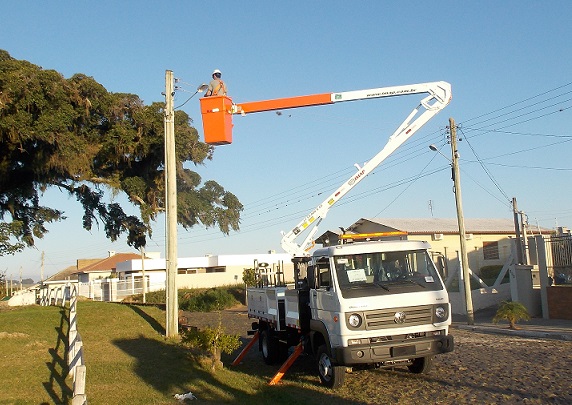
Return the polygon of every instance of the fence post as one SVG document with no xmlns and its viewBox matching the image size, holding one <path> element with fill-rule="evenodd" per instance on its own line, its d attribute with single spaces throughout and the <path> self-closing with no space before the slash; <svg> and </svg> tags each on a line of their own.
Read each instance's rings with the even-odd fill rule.
<svg viewBox="0 0 572 405">
<path fill-rule="evenodd" d="M 549 319 L 549 312 L 547 294 L 547 289 L 549 285 L 549 279 L 547 266 L 546 247 L 546 240 L 543 235 L 536 235 L 535 240 L 537 249 L 538 261 L 539 274 L 540 282 L 540 291 L 542 314 L 543 319 Z"/>
<path fill-rule="evenodd" d="M 78 365 L 75 369 L 74 378 L 73 389 L 74 395 L 73 393 L 72 405 L 82 405 L 88 402 L 85 393 L 86 368 L 84 364 Z"/>
</svg>

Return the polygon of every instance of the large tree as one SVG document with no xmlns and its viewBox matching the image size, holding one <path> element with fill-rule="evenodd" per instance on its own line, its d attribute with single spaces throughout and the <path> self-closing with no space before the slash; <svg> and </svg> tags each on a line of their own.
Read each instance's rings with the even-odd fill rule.
<svg viewBox="0 0 572 405">
<path fill-rule="evenodd" d="M 42 193 L 52 186 L 75 197 L 83 207 L 83 227 L 89 231 L 95 224 L 102 224 L 108 238 L 114 240 L 125 233 L 128 245 L 138 248 L 145 245 L 146 237 L 151 235 L 151 224 L 165 207 L 164 164 L 164 103 L 158 102 L 145 106 L 137 95 L 109 92 L 91 77 L 79 73 L 68 79 L 53 70 L 46 70 L 29 62 L 14 59 L 5 51 L 0 50 L 0 256 L 21 250 L 48 232 L 47 224 L 65 219 L 65 213 L 56 207 L 46 207 L 41 204 Z M 200 140 L 189 116 L 184 111 L 175 111 L 177 167 L 178 219 L 182 227 L 189 228 L 200 223 L 207 227 L 217 226 L 224 234 L 238 229 L 242 205 L 234 195 L 212 180 L 204 182 L 198 174 L 182 166 L 186 161 L 198 165 L 213 158 L 213 148 Z M 127 215 L 119 203 L 106 203 L 105 193 L 118 194 L 124 192 L 132 203 L 139 207 L 140 216 Z"/>
</svg>

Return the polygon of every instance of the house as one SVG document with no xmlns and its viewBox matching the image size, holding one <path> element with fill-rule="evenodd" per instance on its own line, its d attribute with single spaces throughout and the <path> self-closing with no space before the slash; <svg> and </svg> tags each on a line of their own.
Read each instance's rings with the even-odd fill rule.
<svg viewBox="0 0 572 405">
<path fill-rule="evenodd" d="M 136 259 L 136 258 L 140 259 L 141 255 L 137 253 L 118 253 L 114 251 L 109 251 L 109 255 L 107 258 L 95 259 L 77 259 L 77 270 L 75 273 L 80 283 L 88 283 L 91 281 L 99 279 L 104 279 L 113 275 L 115 276 L 117 264 L 129 260 Z"/>
<path fill-rule="evenodd" d="M 75 282 L 78 280 L 77 269 L 77 265 L 75 266 L 72 265 L 60 271 L 44 280 L 44 283 L 54 283 L 59 282 L 63 284 L 67 282 Z"/>
<path fill-rule="evenodd" d="M 401 238 L 425 240 L 431 244 L 431 253 L 443 276 L 447 277 L 449 271 L 455 271 L 459 266 L 460 244 L 457 218 L 362 218 L 343 230 L 347 233 L 372 233 L 401 231 L 407 233 Z M 484 266 L 503 266 L 511 255 L 513 242 L 516 236 L 514 222 L 510 219 L 465 219 L 466 245 L 470 269 L 478 275 Z M 338 243 L 342 230 L 338 231 L 329 231 L 321 235 L 315 242 L 328 246 Z M 548 233 L 551 231 L 544 228 L 543 233 Z"/>
</svg>

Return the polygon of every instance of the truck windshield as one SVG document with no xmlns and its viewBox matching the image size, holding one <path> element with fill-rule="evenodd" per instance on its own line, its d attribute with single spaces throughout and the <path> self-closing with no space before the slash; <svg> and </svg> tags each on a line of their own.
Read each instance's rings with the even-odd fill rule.
<svg viewBox="0 0 572 405">
<path fill-rule="evenodd" d="M 334 260 L 338 282 L 343 296 L 348 297 L 427 290 L 439 290 L 443 287 L 434 264 L 425 250 L 417 251 L 387 252 L 366 253 L 342 256 L 335 256 Z"/>
</svg>

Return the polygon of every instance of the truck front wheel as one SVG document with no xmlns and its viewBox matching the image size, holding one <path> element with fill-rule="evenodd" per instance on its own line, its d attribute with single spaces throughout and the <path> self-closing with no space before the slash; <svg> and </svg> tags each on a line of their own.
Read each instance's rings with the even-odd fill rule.
<svg viewBox="0 0 572 405">
<path fill-rule="evenodd" d="M 345 377 L 345 367 L 334 365 L 327 349 L 326 345 L 321 345 L 317 351 L 317 361 L 318 373 L 322 384 L 330 388 L 335 388 L 343 385 Z"/>
<path fill-rule="evenodd" d="M 413 359 L 412 364 L 408 366 L 409 370 L 413 373 L 420 374 L 424 374 L 429 372 L 432 366 L 433 360 L 433 356 L 428 356 L 426 357 L 422 357 Z"/>
<path fill-rule="evenodd" d="M 266 329 L 261 332 L 260 340 L 261 338 L 261 349 L 263 357 L 265 363 L 269 365 L 275 364 L 278 358 L 279 348 L 279 343 L 277 339 L 271 334 L 270 330 Z"/>
</svg>

